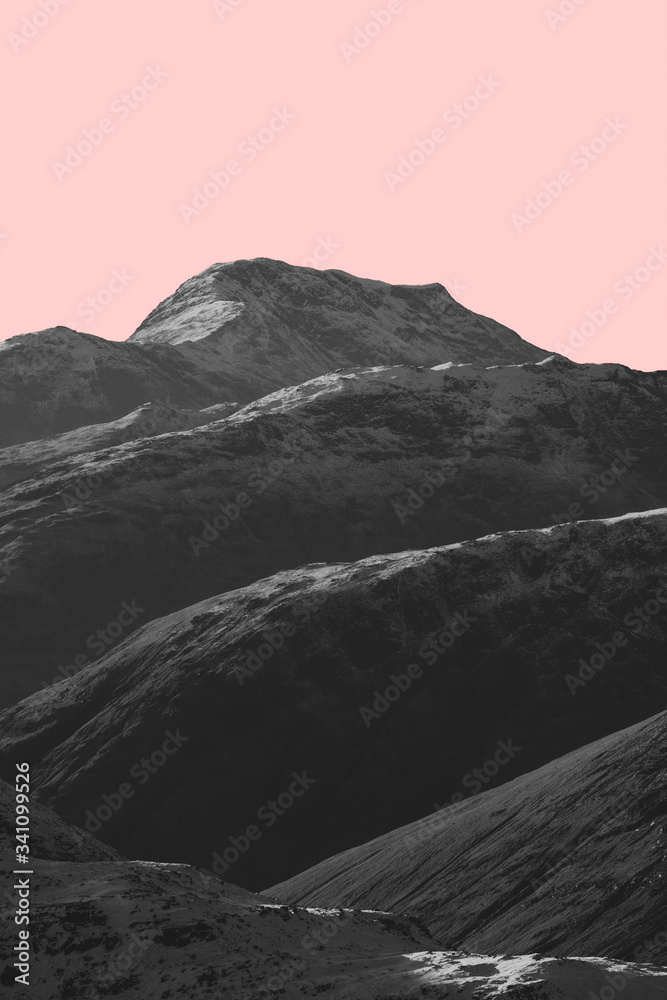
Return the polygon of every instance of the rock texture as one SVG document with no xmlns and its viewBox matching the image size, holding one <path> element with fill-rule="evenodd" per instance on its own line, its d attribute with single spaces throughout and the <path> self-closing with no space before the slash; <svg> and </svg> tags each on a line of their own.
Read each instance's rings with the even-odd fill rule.
<svg viewBox="0 0 667 1000">
<path fill-rule="evenodd" d="M 34 780 L 42 800 L 130 856 L 203 865 L 248 888 L 257 889 L 282 881 L 310 865 L 429 813 L 454 795 L 470 795 L 471 772 L 495 755 L 502 741 L 517 749 L 484 787 L 494 786 L 667 707 L 663 646 L 667 627 L 667 605 L 655 599 L 667 575 L 667 511 L 504 534 L 438 548 L 376 557 L 349 564 L 317 565 L 283 573 L 144 625 L 94 665 L 9 709 L 0 716 L 0 749 L 13 758 L 33 760 Z M 239 852 L 233 842 L 254 823 L 261 835 Z M 180 741 L 177 752 L 160 752 L 167 735 Z M 263 808 L 285 792 L 286 809 Z M 124 801 L 116 793 L 127 781 L 133 792 Z M 116 808 L 109 808 L 105 796 L 115 796 Z M 623 644 L 610 643 L 621 629 Z M 144 771 L 155 752 L 157 765 Z"/>
<path fill-rule="evenodd" d="M 124 602 L 136 601 L 143 610 L 140 623 L 286 568 L 314 561 L 354 560 L 371 554 L 443 544 L 502 530 L 545 526 L 559 519 L 605 517 L 665 504 L 667 374 L 633 372 L 620 366 L 582 365 L 555 358 L 541 363 L 504 367 L 446 366 L 438 370 L 401 367 L 341 371 L 269 395 L 212 424 L 134 441 L 100 452 L 66 458 L 0 493 L 0 561 L 9 568 L 0 587 L 0 692 L 4 705 L 27 694 L 96 647 L 94 634 L 116 618 Z"/>
<path fill-rule="evenodd" d="M 111 995 L 135 998 L 180 996 L 216 1000 L 222 995 L 252 1000 L 259 994 L 310 998 L 322 992 L 336 1000 L 426 1000 L 455 995 L 463 1000 L 579 997 L 615 983 L 630 1000 L 656 1000 L 667 995 L 667 972 L 651 964 L 630 964 L 596 958 L 550 959 L 536 955 L 490 956 L 443 950 L 421 921 L 406 915 L 358 908 L 332 909 L 284 905 L 272 895 L 251 893 L 216 878 L 208 872 L 183 865 L 128 861 L 78 828 L 66 824 L 49 809 L 31 803 L 32 888 L 30 994 L 38 1000 L 100 1000 Z M 0 873 L 7 876 L 0 914 L 0 985 L 10 987 L 17 972 L 10 960 L 16 939 L 14 919 L 16 900 L 9 875 L 13 863 L 2 854 Z M 8 845 L 13 834 L 14 798 L 11 787 L 0 781 L 0 825 Z"/>
<path fill-rule="evenodd" d="M 294 384 L 334 369 L 356 365 L 435 364 L 447 362 L 469 362 L 484 365 L 542 361 L 549 353 L 521 339 L 517 334 L 491 319 L 476 314 L 457 303 L 441 284 L 397 285 L 353 276 L 340 270 L 313 270 L 265 258 L 216 264 L 187 281 L 154 309 L 129 339 L 129 343 L 178 345 L 184 355 L 213 370 L 231 366 L 252 382 L 256 396 L 282 386 Z"/>
<path fill-rule="evenodd" d="M 313 906 L 398 907 L 423 919 L 445 947 L 486 952 L 541 952 L 553 955 L 594 954 L 667 966 L 667 712 L 659 715 L 582 748 L 499 788 L 447 806 L 429 817 L 330 859 L 269 891 L 287 902 Z"/>
<path fill-rule="evenodd" d="M 195 997 L 199 1000 L 253 1000 L 260 995 L 310 999 L 321 994 L 336 1000 L 434 1000 L 455 995 L 460 1000 L 557 1000 L 588 997 L 590 991 L 621 984 L 626 1000 L 659 1000 L 667 995 L 667 971 L 656 967 L 632 965 L 589 958 L 561 960 L 527 956 L 482 956 L 443 951 L 415 920 L 391 913 L 287 907 L 224 883 L 186 866 L 130 862 L 80 865 L 46 861 L 39 864 L 40 893 L 34 904 L 31 927 L 39 948 L 34 957 L 29 994 L 37 1000 L 99 1000 L 103 997 L 144 998 Z M 0 928 L 3 955 L 10 954 L 14 938 L 5 925 Z M 8 962 L 0 975 L 2 985 L 13 983 L 14 971 Z"/>
</svg>

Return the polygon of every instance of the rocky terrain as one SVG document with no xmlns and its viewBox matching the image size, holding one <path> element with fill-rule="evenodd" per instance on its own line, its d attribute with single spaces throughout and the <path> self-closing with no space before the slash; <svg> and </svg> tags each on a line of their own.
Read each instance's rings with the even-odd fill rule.
<svg viewBox="0 0 667 1000">
<path fill-rule="evenodd" d="M 663 506 L 665 484 L 667 374 L 633 372 L 620 366 L 579 365 L 556 358 L 535 364 L 488 368 L 446 365 L 435 370 L 404 367 L 359 369 L 335 373 L 266 396 L 211 424 L 132 441 L 92 453 L 70 455 L 0 492 L 0 560 L 7 568 L 0 595 L 0 704 L 7 704 L 38 688 L 79 657 L 77 666 L 106 650 L 93 636 L 116 619 L 125 601 L 143 608 L 140 623 L 278 571 L 314 561 L 353 560 L 373 554 L 461 541 L 495 531 L 546 526 L 556 521 L 597 518 Z"/>
<path fill-rule="evenodd" d="M 658 966 L 649 947 L 640 963 L 588 957 L 561 959 L 537 955 L 490 955 L 444 948 L 419 919 L 399 913 L 356 908 L 285 905 L 272 894 L 254 894 L 214 877 L 211 873 L 184 865 L 125 860 L 84 832 L 65 823 L 49 810 L 34 804 L 31 809 L 32 865 L 30 994 L 38 1000 L 98 1000 L 113 996 L 167 1000 L 171 997 L 253 1000 L 257 997 L 311 998 L 322 993 L 337 1000 L 423 1000 L 455 996 L 464 1000 L 558 1000 L 591 996 L 589 992 L 613 988 L 632 1000 L 657 1000 L 667 995 L 667 969 Z M 8 887 L 3 894 L 0 916 L 0 983 L 5 989 L 13 985 L 16 972 L 10 957 L 14 946 L 16 897 Z M 9 835 L 13 818 L 13 790 L 0 781 L 0 829 Z M 10 887 L 10 859 L 2 856 L 0 868 Z"/>
<path fill-rule="evenodd" d="M 177 345 L 185 356 L 211 370 L 233 367 L 251 381 L 255 397 L 282 386 L 295 384 L 336 368 L 358 365 L 435 364 L 445 361 L 477 363 L 483 365 L 542 361 L 549 353 L 528 343 L 507 327 L 463 308 L 440 283 L 416 286 L 394 285 L 375 280 L 360 278 L 338 270 L 314 270 L 264 258 L 216 264 L 187 281 L 153 310 L 128 340 L 128 343 Z"/>
<path fill-rule="evenodd" d="M 592 957 L 560 959 L 538 955 L 489 955 L 445 949 L 420 920 L 403 914 L 361 908 L 287 906 L 271 894 L 252 894 L 203 870 L 184 865 L 127 860 L 34 802 L 31 811 L 32 865 L 30 994 L 38 1000 L 95 1000 L 115 996 L 167 1000 L 171 997 L 247 1000 L 263 997 L 311 998 L 322 993 L 337 1000 L 424 1000 L 453 996 L 467 1000 L 585 997 L 588 990 L 619 989 L 631 1000 L 656 1000 L 667 995 L 667 972 L 647 956 L 639 964 Z M 14 946 L 16 897 L 11 888 L 11 860 L 3 854 L 0 864 L 5 883 L 0 912 L 0 983 L 5 990 L 13 985 L 16 970 L 10 957 Z M 13 818 L 13 789 L 0 781 L 0 829 L 9 835 Z"/>
<path fill-rule="evenodd" d="M 29 993 L 38 1000 L 97 1000 L 115 995 L 138 1000 L 180 998 L 252 1000 L 261 997 L 311 998 L 322 994 L 337 1000 L 425 1000 L 455 996 L 460 999 L 552 1000 L 582 996 L 615 984 L 629 1000 L 657 1000 L 667 995 L 667 970 L 654 966 L 622 963 L 595 958 L 549 959 L 537 955 L 497 957 L 444 951 L 413 918 L 394 914 L 364 910 L 308 908 L 281 905 L 265 896 L 255 895 L 186 866 L 140 862 L 90 863 L 39 861 L 40 892 L 33 916 L 33 934 L 40 944 L 34 958 Z M 4 955 L 14 938 L 3 920 L 0 931 Z M 1 984 L 10 985 L 14 974 L 8 962 L 0 975 Z"/>
</svg>

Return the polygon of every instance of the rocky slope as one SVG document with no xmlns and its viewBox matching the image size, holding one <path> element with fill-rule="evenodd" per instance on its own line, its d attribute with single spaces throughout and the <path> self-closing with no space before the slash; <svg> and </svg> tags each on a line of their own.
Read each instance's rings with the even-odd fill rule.
<svg viewBox="0 0 667 1000">
<path fill-rule="evenodd" d="M 85 426 L 61 434 L 0 449 L 0 489 L 20 481 L 36 476 L 42 468 L 76 456 L 110 448 L 123 443 L 172 431 L 187 429 L 211 423 L 228 415 L 241 405 L 236 403 L 215 404 L 202 410 L 188 410 L 160 402 L 143 404 L 128 414 L 114 421 Z"/>
<path fill-rule="evenodd" d="M 0 696 L 6 705 L 53 678 L 58 668 L 78 667 L 106 650 L 107 640 L 94 638 L 133 601 L 143 610 L 132 626 L 280 570 L 313 561 L 352 560 L 376 553 L 448 543 L 500 530 L 549 525 L 556 520 L 598 517 L 663 506 L 666 492 L 666 374 L 633 372 L 620 366 L 576 365 L 556 358 L 542 363 L 503 367 L 448 366 L 435 370 L 403 367 L 359 369 L 331 374 L 267 396 L 210 425 L 132 442 L 90 454 L 66 458 L 0 493 L 0 656 Z"/>
<path fill-rule="evenodd" d="M 352 564 L 302 566 L 141 626 L 95 664 L 8 709 L 0 717 L 0 748 L 14 759 L 31 759 L 39 795 L 63 815 L 133 857 L 196 863 L 254 890 L 279 882 L 315 863 L 429 813 L 435 806 L 522 775 L 562 754 L 667 707 L 664 643 L 667 625 L 667 511 L 502 534 L 429 550 L 372 557 Z M 492 779 L 475 780 L 473 771 L 491 760 Z M 492 767 L 499 752 L 503 767 Z"/>
<path fill-rule="evenodd" d="M 526 342 L 506 327 L 473 313 L 456 303 L 441 285 L 397 286 L 361 279 L 336 271 L 322 272 L 261 258 L 216 265 L 191 279 L 157 307 L 126 342 L 109 341 L 62 327 L 12 337 L 0 344 L 0 447 L 51 436 L 86 425 L 118 419 L 144 403 L 163 401 L 182 408 L 197 409 L 221 402 L 249 401 L 275 389 L 294 384 L 342 366 L 391 363 L 430 364 L 461 360 L 486 364 L 541 360 L 548 353 Z"/>
<path fill-rule="evenodd" d="M 179 998 L 254 1000 L 259 996 L 310 998 L 322 994 L 335 1000 L 431 1000 L 454 996 L 462 1000 L 578 1000 L 611 986 L 622 990 L 625 1000 L 658 1000 L 667 996 L 667 971 L 653 966 L 632 965 L 593 958 L 546 959 L 536 955 L 491 957 L 443 951 L 413 919 L 395 914 L 355 910 L 329 910 L 283 906 L 185 866 L 129 862 L 76 864 L 46 861 L 38 863 L 39 891 L 33 898 L 31 933 L 35 947 L 29 990 L 34 1000 L 94 1000 L 115 995 L 137 1000 Z M 0 932 L 4 955 L 10 954 L 15 936 L 3 921 Z M 13 982 L 14 971 L 6 959 L 0 981 L 5 987 Z"/>
<path fill-rule="evenodd" d="M 441 284 L 395 285 L 354 276 L 339 270 L 313 270 L 265 258 L 215 264 L 182 284 L 177 291 L 157 306 L 129 339 L 130 343 L 178 345 L 185 356 L 215 371 L 220 365 L 237 367 L 263 394 L 281 386 L 295 384 L 337 368 L 358 365 L 435 364 L 447 362 L 469 362 L 484 365 L 542 361 L 549 353 L 522 340 L 516 333 L 493 320 L 474 313 L 457 303 Z"/>
<path fill-rule="evenodd" d="M 499 788 L 447 805 L 433 815 L 326 861 L 269 891 L 287 902 L 313 906 L 353 906 L 399 908 L 421 917 L 446 947 L 485 952 L 540 952 L 554 955 L 595 954 L 667 966 L 667 712 L 589 745 Z"/>
</svg>

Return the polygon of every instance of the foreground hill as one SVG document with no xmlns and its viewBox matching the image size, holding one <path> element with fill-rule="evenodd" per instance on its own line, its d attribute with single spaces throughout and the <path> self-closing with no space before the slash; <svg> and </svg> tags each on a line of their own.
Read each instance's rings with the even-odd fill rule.
<svg viewBox="0 0 667 1000">
<path fill-rule="evenodd" d="M 653 966 L 630 965 L 593 958 L 558 960 L 536 956 L 494 957 L 442 951 L 415 920 L 395 914 L 355 910 L 326 910 L 281 906 L 264 896 L 254 895 L 185 866 L 130 862 L 76 864 L 46 861 L 37 863 L 39 889 L 32 901 L 31 932 L 36 946 L 30 978 L 30 996 L 38 1000 L 68 1000 L 74 996 L 92 1000 L 112 996 L 142 1000 L 148 997 L 253 1000 L 259 996 L 310 998 L 322 994 L 335 1000 L 434 1000 L 455 995 L 460 1000 L 557 1000 L 587 997 L 614 984 L 628 1000 L 659 1000 L 667 995 L 667 971 Z M 0 927 L 4 956 L 11 955 L 16 936 L 5 921 Z M 6 957 L 0 983 L 13 986 L 15 973 Z"/>
<path fill-rule="evenodd" d="M 31 943 L 30 994 L 37 1000 L 69 1000 L 73 996 L 96 1000 L 113 995 L 134 998 L 182 996 L 216 1000 L 222 995 L 244 1000 L 270 995 L 311 998 L 322 992 L 336 1000 L 427 1000 L 455 995 L 462 1000 L 585 997 L 585 990 L 622 987 L 628 1000 L 655 1000 L 667 996 L 667 972 L 652 965 L 624 964 L 597 958 L 548 959 L 535 956 L 498 957 L 443 951 L 421 922 L 405 915 L 358 909 L 324 909 L 282 905 L 275 897 L 253 894 L 186 865 L 130 862 L 34 802 L 31 806 L 32 883 L 30 925 Z M 2 858 L 0 868 L 6 879 L 0 922 L 0 983 L 7 988 L 21 971 L 11 961 L 17 937 L 13 916 L 17 904 L 9 868 Z M 0 781 L 0 827 L 10 835 L 14 816 L 13 790 Z"/>
<path fill-rule="evenodd" d="M 462 361 L 492 364 L 542 360 L 548 353 L 526 342 L 509 329 L 456 303 L 441 285 L 399 286 L 357 278 L 339 271 L 322 272 L 261 258 L 215 265 L 187 282 L 154 310 L 126 342 L 111 341 L 62 327 L 12 337 L 0 344 L 0 448 L 62 433 L 81 426 L 118 419 L 147 402 L 167 401 L 181 408 L 198 409 L 221 402 L 250 401 L 275 389 L 297 383 L 339 367 L 374 364 L 433 364 Z"/>
<path fill-rule="evenodd" d="M 431 816 L 332 858 L 270 890 L 286 902 L 304 905 L 396 907 L 421 917 L 446 947 L 486 952 L 535 951 L 554 955 L 595 954 L 667 965 L 667 769 L 667 712 L 589 745 L 499 788 L 448 806 Z"/>
<path fill-rule="evenodd" d="M 139 440 L 94 453 L 65 458 L 0 493 L 0 704 L 15 701 L 54 677 L 59 667 L 69 672 L 103 653 L 110 643 L 95 637 L 111 623 L 116 639 L 130 627 L 281 570 L 315 561 L 353 560 L 377 553 L 444 544 L 503 530 L 545 526 L 560 520 L 609 516 L 664 506 L 667 489 L 667 373 L 640 373 L 617 366 L 579 365 L 553 358 L 541 363 L 504 367 L 446 366 L 440 369 L 374 368 L 335 373 L 269 395 L 210 425 Z M 130 622 L 122 609 L 127 603 L 142 609 Z"/>
<path fill-rule="evenodd" d="M 667 511 L 502 534 L 428 550 L 372 557 L 353 564 L 302 566 L 143 625 L 96 663 L 7 710 L 0 717 L 0 748 L 15 759 L 31 759 L 39 796 L 66 817 L 132 857 L 194 863 L 254 890 L 277 883 L 322 860 L 432 812 L 434 805 L 460 799 L 528 772 L 564 753 L 667 708 L 664 645 L 667 629 Z"/>
</svg>

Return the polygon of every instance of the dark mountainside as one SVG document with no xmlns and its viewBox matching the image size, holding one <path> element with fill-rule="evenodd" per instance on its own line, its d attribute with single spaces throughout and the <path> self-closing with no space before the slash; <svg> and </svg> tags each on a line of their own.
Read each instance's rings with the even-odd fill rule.
<svg viewBox="0 0 667 1000">
<path fill-rule="evenodd" d="M 476 796 L 329 860 L 270 891 L 286 902 L 312 906 L 371 906 L 404 910 L 422 918 L 445 947 L 492 954 L 507 951 L 561 955 L 604 955 L 626 960 L 667 964 L 667 830 L 667 785 L 664 766 L 667 759 L 667 712 L 586 746 L 506 785 Z"/>
<path fill-rule="evenodd" d="M 306 866 L 414 820 L 469 789 L 463 777 L 497 752 L 500 740 L 519 748 L 499 771 L 500 782 L 533 769 L 562 754 L 667 707 L 667 677 L 662 653 L 666 634 L 667 602 L 667 512 L 661 511 L 531 531 L 504 533 L 447 547 L 375 557 L 346 565 L 301 567 L 146 624 L 95 665 L 2 713 L 0 750 L 13 757 L 32 760 L 40 796 L 69 821 L 84 825 L 126 854 L 207 866 L 257 819 L 258 807 L 290 788 L 294 774 L 305 775 L 304 791 L 281 821 L 259 825 L 265 834 L 236 860 L 226 877 L 254 890 L 284 880 Z M 168 732 L 183 738 L 178 750 L 150 780 L 129 767 L 159 748 Z M 131 773 L 136 793 L 100 825 L 95 812 Z M 610 641 L 622 629 L 622 641 Z"/>
<path fill-rule="evenodd" d="M 36 1000 L 167 997 L 329 996 L 334 1000 L 566 1000 L 667 998 L 667 970 L 647 963 L 667 960 L 666 740 L 667 736 L 667 372 L 644 373 L 615 364 L 577 364 L 533 346 L 507 328 L 460 306 L 441 285 L 396 285 L 259 258 L 214 265 L 182 284 L 122 343 L 58 327 L 0 343 L 0 773 L 13 784 L 15 761 L 30 761 Z M 0 784 L 1 860 L 10 879 L 15 818 L 12 787 Z M 11 954 L 12 910 L 4 906 L 0 936 Z M 0 968 L 0 984 L 14 983 L 10 964 Z"/>
<path fill-rule="evenodd" d="M 355 560 L 370 555 L 466 540 L 494 531 L 546 526 L 559 519 L 602 517 L 661 507 L 665 496 L 667 374 L 634 372 L 619 366 L 578 365 L 556 358 L 541 363 L 504 367 L 446 366 L 437 370 L 402 367 L 337 372 L 263 398 L 212 424 L 128 442 L 99 452 L 68 456 L 0 492 L 0 558 L 9 569 L 0 594 L 0 704 L 11 704 L 53 678 L 59 669 L 88 663 L 108 648 L 94 635 L 117 619 L 125 602 L 144 609 L 131 627 L 275 572 L 315 561 Z"/>
<path fill-rule="evenodd" d="M 30 808 L 30 831 L 31 849 L 34 856 L 55 861 L 75 861 L 80 863 L 92 861 L 117 861 L 122 857 L 117 851 L 98 840 L 89 833 L 64 821 L 51 809 L 34 801 Z M 0 868 L 16 867 L 12 863 L 14 859 L 13 843 L 16 830 L 16 796 L 14 787 L 0 779 Z M 6 906 L 7 898 L 3 897 L 2 907 Z M 12 785 L 14 769 L 6 767 L 12 774 Z"/>
</svg>

